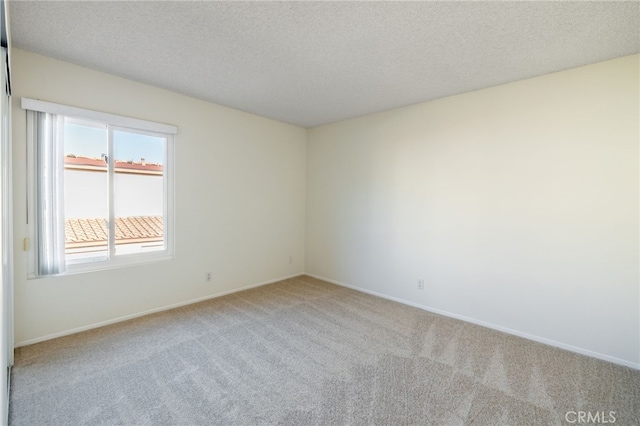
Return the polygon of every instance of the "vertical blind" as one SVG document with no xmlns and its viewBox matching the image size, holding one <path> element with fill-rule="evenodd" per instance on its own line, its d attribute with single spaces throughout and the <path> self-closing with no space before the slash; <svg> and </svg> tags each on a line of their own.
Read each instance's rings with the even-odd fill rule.
<svg viewBox="0 0 640 426">
<path fill-rule="evenodd" d="M 36 215 L 36 225 L 38 232 L 38 242 L 37 269 L 38 275 L 45 275 L 58 274 L 64 271 L 65 264 L 64 257 L 64 198 L 61 193 L 64 189 L 63 182 L 64 173 L 63 154 L 63 146 L 60 142 L 63 129 L 60 117 L 51 113 L 29 111 L 29 120 L 36 137 L 36 199 L 37 207 L 35 211 Z"/>
</svg>

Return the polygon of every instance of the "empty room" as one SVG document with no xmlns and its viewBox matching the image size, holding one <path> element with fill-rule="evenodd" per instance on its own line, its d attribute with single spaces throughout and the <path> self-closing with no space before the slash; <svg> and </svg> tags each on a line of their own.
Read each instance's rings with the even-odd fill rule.
<svg viewBox="0 0 640 426">
<path fill-rule="evenodd" d="M 1 1 L 0 204 L 2 410 L 0 425 L 551 425 L 640 423 L 640 2 L 481 2 L 27 1 Z"/>
</svg>

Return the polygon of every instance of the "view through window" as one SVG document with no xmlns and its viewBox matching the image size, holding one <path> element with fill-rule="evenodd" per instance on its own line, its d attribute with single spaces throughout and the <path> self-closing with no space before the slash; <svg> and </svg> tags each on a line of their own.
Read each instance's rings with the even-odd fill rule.
<svg viewBox="0 0 640 426">
<path fill-rule="evenodd" d="M 164 250 L 165 195 L 164 175 L 167 137 L 126 129 L 112 128 L 102 123 L 65 117 L 63 130 L 64 148 L 64 200 L 65 256 L 67 264 L 103 259 L 116 255 L 140 253 L 150 251 Z"/>
</svg>

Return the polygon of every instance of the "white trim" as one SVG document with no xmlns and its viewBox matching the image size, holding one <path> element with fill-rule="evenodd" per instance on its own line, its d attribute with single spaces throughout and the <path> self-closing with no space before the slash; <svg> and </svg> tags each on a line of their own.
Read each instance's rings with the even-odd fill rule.
<svg viewBox="0 0 640 426">
<path fill-rule="evenodd" d="M 435 308 L 391 296 L 344 283 L 314 274 L 306 273 L 305 275 L 351 289 L 417 308 L 433 313 L 456 319 L 488 328 L 534 341 L 559 348 L 590 357 L 606 361 L 638 370 L 640 370 L 640 363 L 636 363 L 626 360 L 560 342 L 497 325 Z"/>
<path fill-rule="evenodd" d="M 107 225 L 108 229 L 107 241 L 108 247 L 108 258 L 107 263 L 113 262 L 116 253 L 115 240 L 116 229 L 115 224 L 115 207 L 114 203 L 115 161 L 114 157 L 115 153 L 114 140 L 114 131 L 113 126 L 107 125 L 107 140 L 108 164 L 107 173 L 108 189 L 107 193 L 108 203 L 108 221 Z M 168 167 L 164 167 L 164 169 L 171 168 L 172 164 Z"/>
<path fill-rule="evenodd" d="M 222 292 L 165 306 L 96 323 L 15 343 L 16 348 L 33 344 L 113 324 L 144 316 L 216 298 L 257 287 L 296 277 L 305 275 L 357 291 L 417 308 L 433 313 L 456 319 L 527 339 L 559 348 L 583 355 L 635 369 L 640 371 L 640 363 L 636 363 L 567 344 L 478 320 L 409 301 L 351 285 L 311 273 L 302 272 L 283 277 L 261 282 Z"/>
<path fill-rule="evenodd" d="M 21 105 L 22 109 L 48 113 L 82 119 L 104 122 L 111 125 L 137 129 L 160 133 L 165 133 L 175 135 L 178 131 L 177 126 L 160 123 L 107 113 L 80 108 L 27 98 L 21 98 Z"/>
<path fill-rule="evenodd" d="M 270 280 L 248 285 L 238 288 L 177 303 L 132 314 L 96 323 L 39 337 L 18 342 L 15 345 L 16 348 L 33 344 L 65 336 L 70 335 L 113 324 L 160 312 L 216 298 L 257 287 L 308 274 L 301 272 L 298 273 Z"/>
<path fill-rule="evenodd" d="M 82 259 L 76 263 L 67 263 L 65 271 L 59 274 L 51 275 L 40 275 L 32 274 L 27 278 L 34 279 L 49 278 L 83 273 L 101 271 L 120 268 L 172 260 L 174 256 L 165 250 L 161 250 L 121 255 L 111 259 L 99 258 L 94 261 L 82 261 Z"/>
<path fill-rule="evenodd" d="M 103 271 L 155 263 L 173 260 L 173 256 L 165 251 L 150 251 L 150 252 L 135 254 L 129 254 L 113 260 L 100 259 L 93 262 L 83 262 L 67 264 L 64 272 L 59 274 L 51 275 L 37 275 L 32 271 L 27 274 L 27 280 L 36 280 L 53 278 L 86 273 Z"/>
<path fill-rule="evenodd" d="M 174 203 L 175 179 L 175 139 L 174 135 L 166 135 L 166 148 L 164 152 L 164 164 L 170 165 L 163 170 L 164 201 L 164 208 L 163 212 L 164 222 L 164 241 L 166 253 L 171 257 L 175 256 L 175 237 L 174 233 L 175 227 L 175 207 Z"/>
</svg>

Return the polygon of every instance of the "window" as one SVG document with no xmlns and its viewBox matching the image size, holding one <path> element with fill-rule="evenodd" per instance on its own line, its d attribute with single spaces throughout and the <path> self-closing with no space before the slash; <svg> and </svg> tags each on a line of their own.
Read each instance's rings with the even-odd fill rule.
<svg viewBox="0 0 640 426">
<path fill-rule="evenodd" d="M 40 276 L 107 268 L 168 258 L 172 253 L 172 168 L 173 136 L 178 130 L 172 126 L 23 98 L 22 107 L 28 111 L 28 126 L 30 177 L 30 197 L 29 222 L 33 242 L 31 250 L 31 275 Z"/>
</svg>

